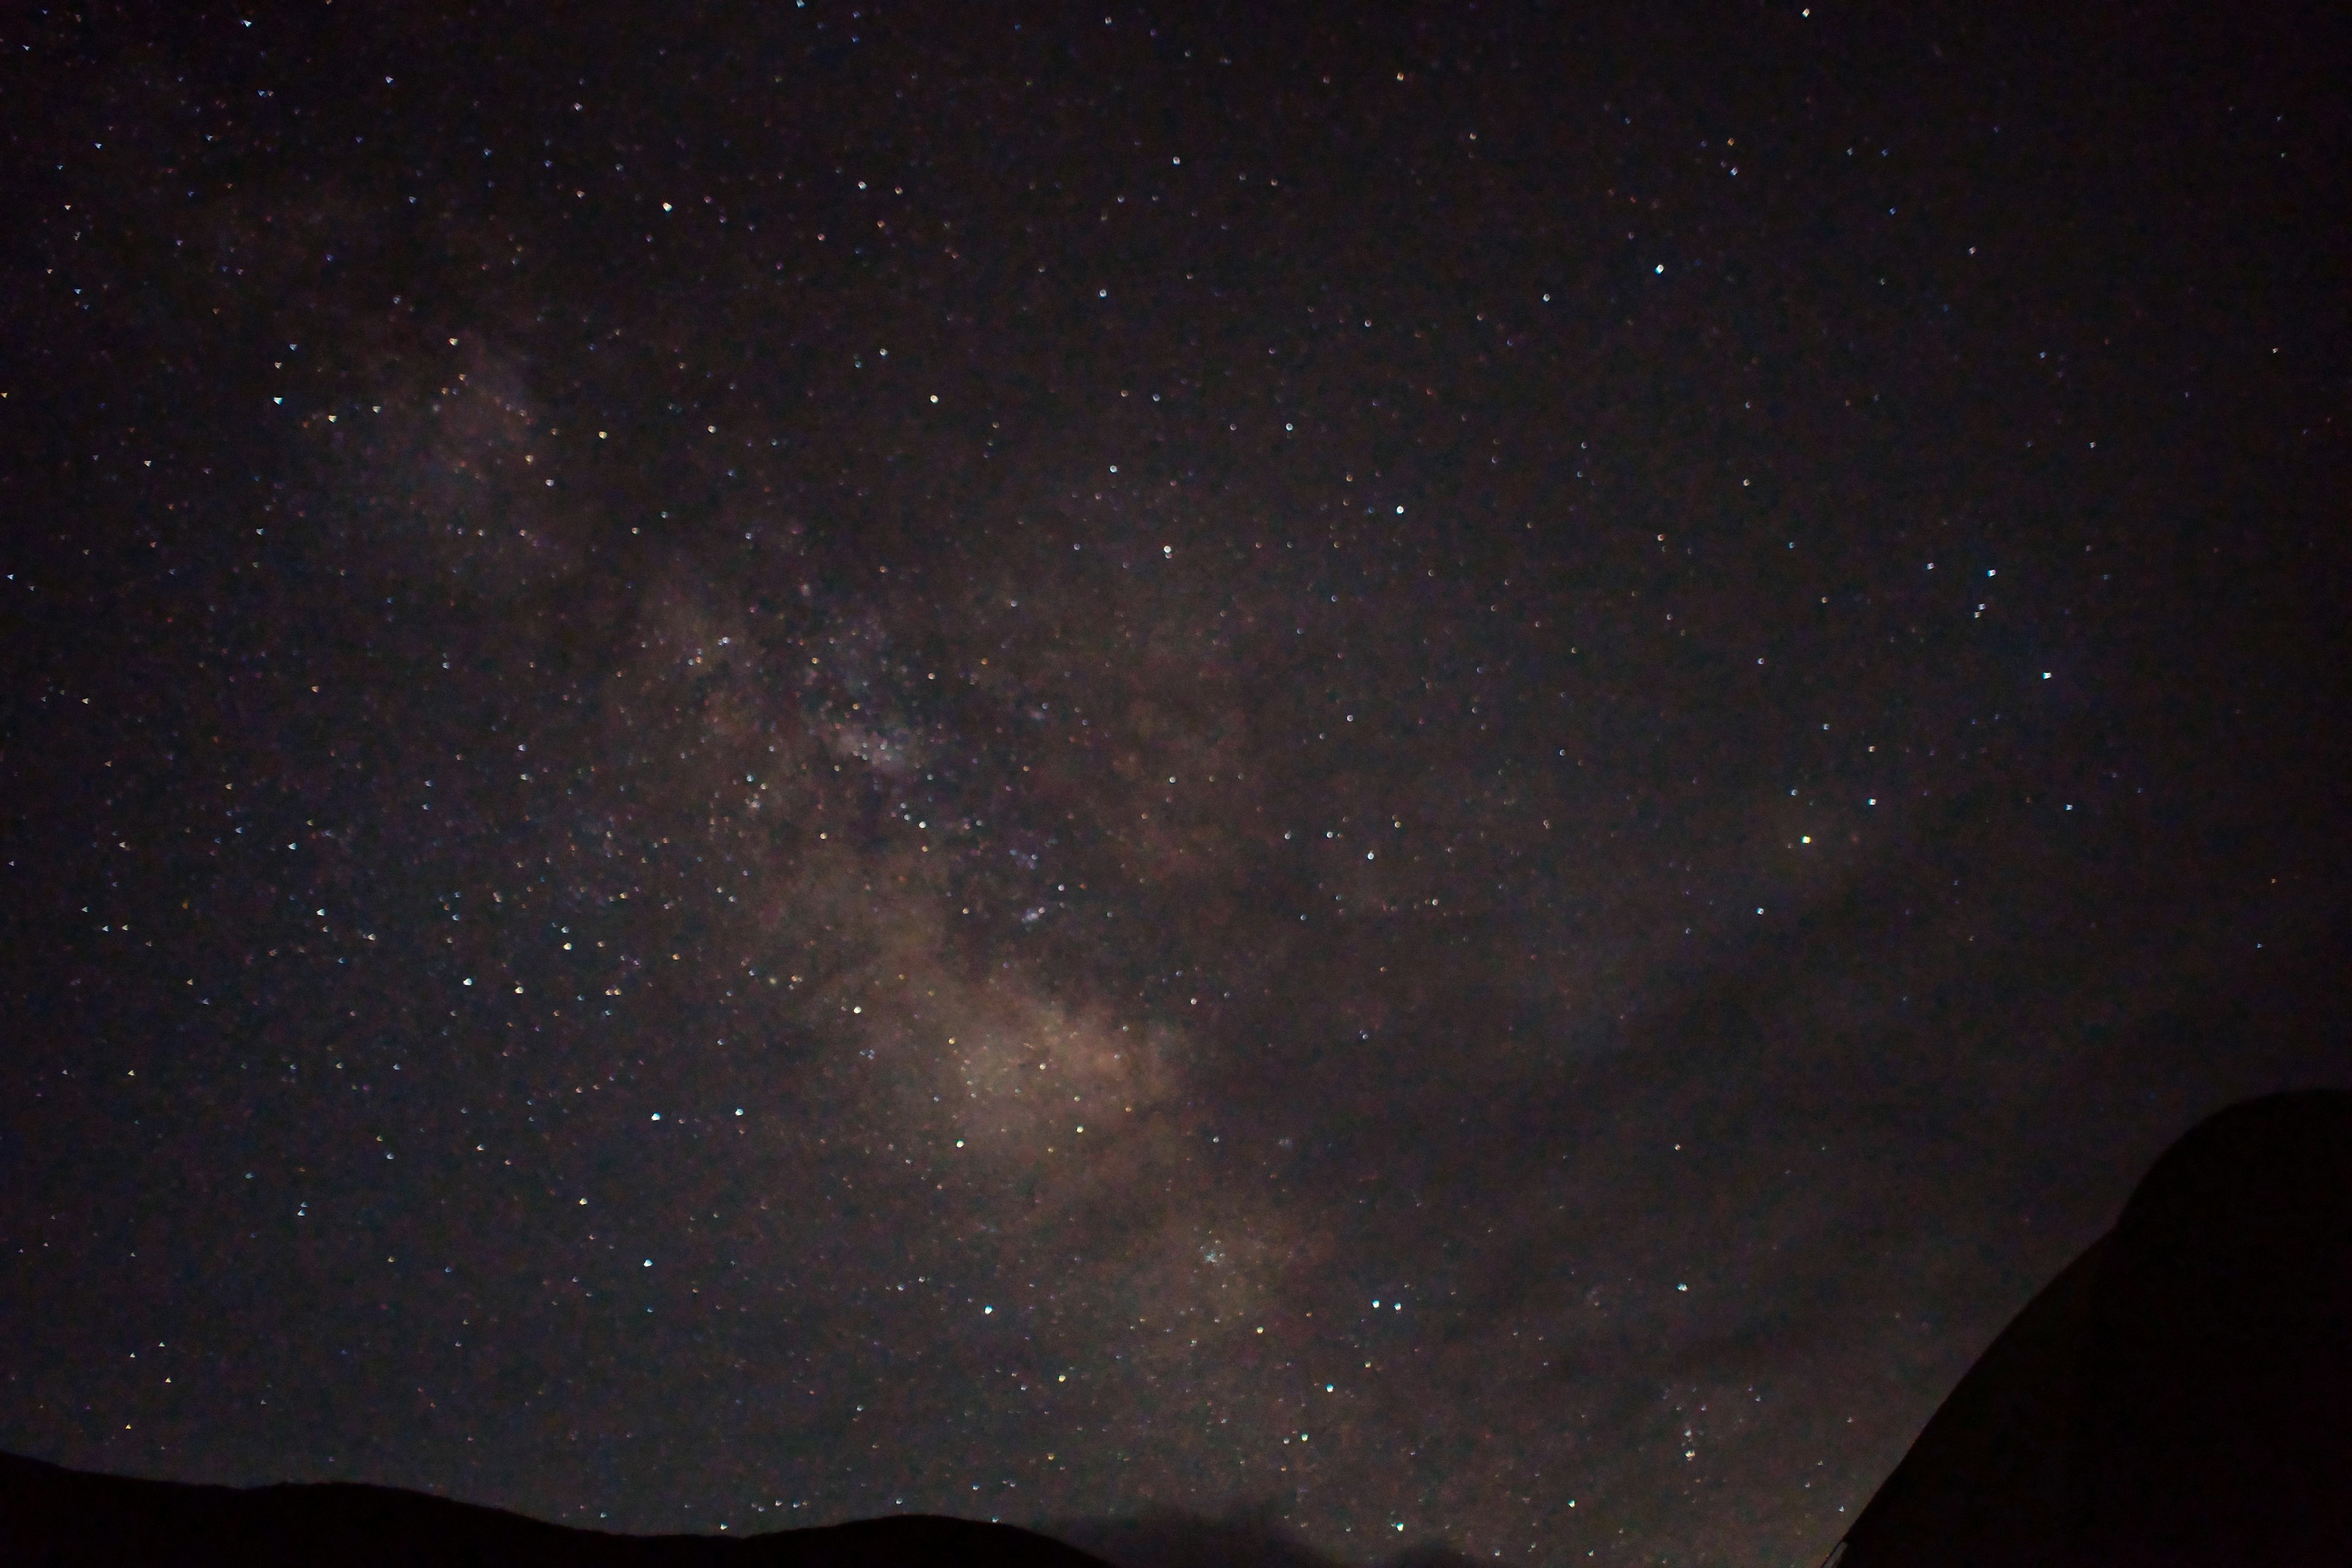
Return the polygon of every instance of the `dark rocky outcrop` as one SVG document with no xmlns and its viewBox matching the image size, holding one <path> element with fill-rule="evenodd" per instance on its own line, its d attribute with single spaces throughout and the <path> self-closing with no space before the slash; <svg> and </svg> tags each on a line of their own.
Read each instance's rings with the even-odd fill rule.
<svg viewBox="0 0 2352 1568">
<path fill-rule="evenodd" d="M 2188 1132 L 2149 1170 L 2116 1226 L 2040 1294 L 1984 1353 L 1936 1415 L 1830 1559 L 1840 1568 L 1940 1568 L 1940 1564 L 2160 1568 L 2352 1564 L 2352 1092 L 2315 1090 L 2263 1098 L 2226 1110 Z"/>
</svg>

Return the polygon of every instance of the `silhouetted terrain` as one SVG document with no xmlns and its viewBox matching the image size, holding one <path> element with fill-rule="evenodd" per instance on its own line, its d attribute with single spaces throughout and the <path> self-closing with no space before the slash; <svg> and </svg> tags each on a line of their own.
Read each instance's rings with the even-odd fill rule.
<svg viewBox="0 0 2352 1568">
<path fill-rule="evenodd" d="M 683 1568 L 703 1564 L 762 1568 L 1104 1568 L 1098 1559 L 1045 1537 L 1010 1526 L 916 1514 L 733 1540 L 710 1535 L 628 1536 L 571 1529 L 499 1510 L 396 1489 L 342 1483 L 273 1486 L 245 1489 L 95 1475 L 13 1456 L 0 1456 L 0 1563 L 61 1568 L 68 1564 L 313 1568 L 393 1568 L 428 1563 L 455 1568 L 562 1564 L 571 1568 Z"/>
<path fill-rule="evenodd" d="M 1991 1563 L 2180 1568 L 2259 1563 L 2268 1568 L 2352 1563 L 2352 1092 L 2313 1091 L 2268 1097 L 2227 1109 L 2181 1137 L 2139 1184 L 2117 1225 L 2038 1295 L 1964 1377 L 1850 1531 L 1836 1568 L 1919 1568 Z"/>
<path fill-rule="evenodd" d="M 2257 1563 L 2272 1568 L 2352 1563 L 2352 1092 L 2312 1091 L 2259 1099 L 2220 1113 L 2181 1138 L 2143 1179 L 2116 1226 L 2051 1283 L 1991 1345 L 1935 1416 L 1830 1559 L 1839 1568 L 1992 1563 L 2195 1568 Z M 99 1475 L 0 1455 L 0 1563 L 47 1565 L 379 1564 L 775 1565 L 779 1568 L 1031 1568 L 1329 1567 L 1270 1520 L 1204 1521 L 1173 1514 L 1056 1526 L 1078 1546 L 1010 1526 L 913 1515 L 735 1539 L 707 1535 L 635 1537 L 577 1530 L 406 1490 L 342 1483 L 235 1489 Z M 1394 1568 L 1444 1568 L 1468 1561 L 1436 1544 L 1395 1558 Z"/>
<path fill-rule="evenodd" d="M 1056 1527 L 1101 1555 L 1013 1526 L 919 1514 L 734 1538 L 707 1534 L 635 1536 L 567 1528 L 502 1510 L 399 1489 L 347 1483 L 280 1485 L 242 1489 L 81 1472 L 18 1456 L 0 1455 L 0 1564 L 60 1568 L 137 1563 L 151 1568 L 284 1568 L 460 1565 L 464 1568 L 1339 1568 L 1268 1520 L 1207 1521 L 1169 1512 L 1135 1520 L 1080 1521 Z M 1469 1561 L 1438 1544 L 1423 1544 L 1389 1559 L 1389 1568 L 1465 1568 Z"/>
</svg>

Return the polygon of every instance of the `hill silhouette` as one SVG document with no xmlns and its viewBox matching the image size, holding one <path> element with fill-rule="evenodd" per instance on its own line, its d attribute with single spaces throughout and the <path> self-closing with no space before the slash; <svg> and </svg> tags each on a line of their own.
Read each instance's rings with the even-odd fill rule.
<svg viewBox="0 0 2352 1568">
<path fill-rule="evenodd" d="M 425 1563 L 470 1568 L 1341 1568 L 1338 1563 L 1306 1547 L 1269 1517 L 1250 1513 L 1213 1521 L 1167 1510 L 1137 1519 L 1073 1521 L 1055 1530 L 1087 1548 L 1017 1527 L 929 1515 L 909 1515 L 737 1537 L 705 1534 L 636 1536 L 570 1528 L 498 1510 L 401 1489 L 351 1483 L 279 1484 L 249 1489 L 182 1483 L 76 1470 L 25 1457 L 0 1454 L 0 1563 L 34 1568 L 391 1568 Z M 1388 1559 L 1388 1568 L 1466 1568 L 1470 1561 L 1437 1543 L 1423 1543 Z"/>
<path fill-rule="evenodd" d="M 1960 1382 L 1827 1561 L 1837 1568 L 1925 1568 L 2001 1563 L 2063 1568 L 2343 1565 L 2352 1539 L 2352 1091 L 2313 1090 L 2254 1100 L 2218 1113 L 2177 1141 L 2143 1178 L 2116 1226 L 2034 1298 Z M 642 1568 L 1336 1568 L 1262 1513 L 1210 1521 L 1175 1513 L 1056 1524 L 1056 1537 L 1001 1524 L 916 1514 L 751 1536 L 632 1536 L 579 1530 L 414 1491 L 352 1483 L 273 1485 L 244 1489 L 76 1471 L 28 1458 L 0 1455 L 0 1562 L 60 1568 L 139 1563 L 165 1568 L 527 1564 Z M 1433 1542 L 1392 1558 L 1391 1568 L 1455 1568 L 1468 1561 Z"/>
<path fill-rule="evenodd" d="M 2025 1308 L 1957 1386 L 1828 1560 L 1838 1568 L 1926 1568 L 1989 1563 L 2190 1568 L 2258 1563 L 2275 1568 L 2352 1563 L 2352 1092 L 2312 1090 L 2265 1097 L 2226 1109 L 2185 1134 L 2150 1168 L 2111 1232 L 2084 1252 Z"/>
<path fill-rule="evenodd" d="M 49 1568 L 108 1568 L 133 1563 L 153 1568 L 380 1568 L 431 1563 L 472 1568 L 560 1564 L 569 1568 L 1106 1568 L 1101 1560 L 1046 1537 L 1011 1526 L 925 1515 L 909 1515 L 732 1539 L 711 1535 L 632 1536 L 569 1528 L 500 1510 L 403 1489 L 352 1483 L 285 1484 L 247 1489 L 186 1484 L 77 1471 L 22 1457 L 0 1456 L 0 1562 Z"/>
</svg>

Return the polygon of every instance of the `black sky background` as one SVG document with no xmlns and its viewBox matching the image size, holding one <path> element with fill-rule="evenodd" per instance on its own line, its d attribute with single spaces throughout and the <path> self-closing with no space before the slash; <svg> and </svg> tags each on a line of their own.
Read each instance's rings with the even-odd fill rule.
<svg viewBox="0 0 2352 1568">
<path fill-rule="evenodd" d="M 1138 1514 L 1246 1519 L 1351 1563 L 1427 1544 L 1511 1561 L 1816 1562 L 2006 1318 L 2102 1229 L 2165 1142 L 2234 1098 L 2352 1077 L 2342 1036 L 2347 121 L 2343 20 L 2280 8 L 2032 13 L 1905 6 L 1013 9 L 889 5 L 426 7 L 26 8 L 0 25 L 12 199 L 0 358 L 5 989 L 0 989 L 0 1447 L 69 1464 L 194 1480 L 368 1479 L 612 1528 L 757 1530 L 920 1508 L 1089 1532 Z"/>
</svg>

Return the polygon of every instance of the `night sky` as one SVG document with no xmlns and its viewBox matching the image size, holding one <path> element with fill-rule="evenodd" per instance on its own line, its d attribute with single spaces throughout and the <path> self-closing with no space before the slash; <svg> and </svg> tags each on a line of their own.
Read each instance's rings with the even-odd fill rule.
<svg viewBox="0 0 2352 1568">
<path fill-rule="evenodd" d="M 199 1481 L 365 1479 L 614 1529 L 753 1531 L 918 1509 L 1059 1526 L 1160 1513 L 1252 1521 L 1351 1563 L 1436 1543 L 1480 1561 L 1815 1563 L 2006 1319 L 2102 1229 L 2167 1142 L 2232 1099 L 2352 1076 L 2342 1032 L 2352 236 L 2346 22 L 2272 7 L 1625 6 L 471 5 L 282 4 L 14 8 L 0 30 L 9 208 L 0 258 L 0 1447 L 77 1466 Z"/>
</svg>

